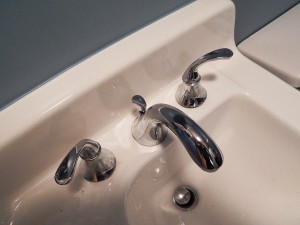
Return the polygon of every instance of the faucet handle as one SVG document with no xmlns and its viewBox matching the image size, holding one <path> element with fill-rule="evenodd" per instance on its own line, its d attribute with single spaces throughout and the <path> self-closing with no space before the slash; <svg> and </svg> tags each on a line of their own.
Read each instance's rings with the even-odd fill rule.
<svg viewBox="0 0 300 225">
<path fill-rule="evenodd" d="M 68 184 L 72 179 L 79 156 L 85 161 L 84 174 L 85 179 L 89 181 L 94 181 L 92 182 L 103 180 L 109 177 L 113 171 L 116 164 L 116 160 L 112 152 L 105 149 L 101 149 L 101 147 L 99 143 L 95 141 L 88 139 L 83 139 L 74 146 L 62 161 L 57 170 L 54 177 L 57 184 L 62 185 Z"/>
<path fill-rule="evenodd" d="M 205 62 L 212 60 L 229 58 L 233 56 L 233 52 L 229 49 L 225 48 L 221 48 L 208 53 L 197 59 L 187 68 L 182 77 L 183 83 L 179 87 L 176 93 L 176 99 L 179 104 L 184 107 L 189 108 L 194 108 L 199 106 L 205 101 L 207 97 L 207 93 L 204 87 L 203 88 L 200 84 L 201 77 L 197 70 L 198 66 Z"/>
<path fill-rule="evenodd" d="M 69 152 L 65 157 L 59 166 L 56 172 L 54 177 L 56 182 L 61 185 L 64 185 L 70 182 L 73 176 L 74 172 L 80 152 L 82 148 L 87 141 L 88 140 L 84 139 L 77 143 Z"/>
<path fill-rule="evenodd" d="M 134 95 L 132 98 L 132 102 L 138 106 L 140 107 L 140 113 L 143 114 L 146 112 L 146 107 L 147 107 L 145 99 L 142 96 L 138 95 Z"/>
<path fill-rule="evenodd" d="M 197 71 L 198 66 L 208 61 L 219 59 L 224 59 L 229 58 L 233 56 L 233 52 L 230 49 L 226 48 L 222 48 L 210 52 L 204 55 L 197 59 L 187 68 L 182 77 L 183 82 L 187 84 L 189 84 L 198 83 L 200 80 L 201 79 L 199 74 Z"/>
</svg>

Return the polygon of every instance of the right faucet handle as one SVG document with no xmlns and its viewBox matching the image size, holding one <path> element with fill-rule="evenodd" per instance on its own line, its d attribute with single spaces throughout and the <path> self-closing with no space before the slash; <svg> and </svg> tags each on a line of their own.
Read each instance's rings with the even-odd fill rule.
<svg viewBox="0 0 300 225">
<path fill-rule="evenodd" d="M 182 77 L 183 83 L 179 87 L 176 93 L 176 99 L 179 104 L 184 107 L 189 108 L 195 108 L 199 106 L 206 100 L 207 94 L 205 88 L 200 85 L 201 76 L 197 71 L 198 66 L 207 61 L 219 59 L 224 59 L 229 58 L 233 56 L 233 52 L 230 49 L 224 48 L 218 49 L 208 53 L 195 60 L 191 65 L 187 68 Z"/>
</svg>

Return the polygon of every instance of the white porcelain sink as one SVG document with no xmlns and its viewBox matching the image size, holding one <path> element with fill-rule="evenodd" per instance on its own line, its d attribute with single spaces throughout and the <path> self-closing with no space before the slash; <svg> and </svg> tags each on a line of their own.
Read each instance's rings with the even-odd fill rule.
<svg viewBox="0 0 300 225">
<path fill-rule="evenodd" d="M 28 192 L 13 204 L 14 213 L 12 218 L 13 224 L 98 224 L 125 224 L 126 218 L 124 212 L 122 201 L 122 196 L 120 196 L 120 185 L 113 179 L 109 179 L 100 183 L 102 184 L 84 181 L 80 175 L 76 173 L 74 180 L 67 186 L 59 186 L 54 181 L 53 176 L 51 176 Z"/>
<path fill-rule="evenodd" d="M 228 0 L 198 0 L 116 43 L 72 68 L 0 112 L 0 181 L 0 224 L 18 225 L 47 224 L 80 224 L 155 225 L 177 224 L 184 225 L 245 224 L 299 224 L 300 218 L 299 146 L 300 142 L 300 94 L 295 90 L 239 53 L 234 43 L 234 4 Z M 158 103 L 165 103 L 176 107 L 184 112 L 206 130 L 223 152 L 224 164 L 216 173 L 207 173 L 198 168 L 174 134 L 169 132 L 167 139 L 157 146 L 147 147 L 138 144 L 131 135 L 131 125 L 139 112 L 131 102 L 131 97 L 139 93 L 146 99 L 148 106 Z M 54 174 L 63 158 L 74 145 L 85 137 L 100 142 L 101 146 L 113 152 L 116 156 L 117 164 L 115 171 L 107 180 L 97 183 L 87 182 L 81 175 L 80 167 L 76 169 L 73 179 L 69 184 L 61 186 L 55 183 Z M 216 49 L 227 47 L 234 52 L 233 58 L 206 63 L 199 67 L 202 85 L 207 89 L 208 97 L 201 107 L 194 109 L 181 108 L 175 100 L 175 93 L 185 69 L 198 57 Z M 182 211 L 174 206 L 172 199 L 173 191 L 180 185 L 189 185 L 199 193 L 199 204 L 191 211 Z"/>
<path fill-rule="evenodd" d="M 222 150 L 225 158 L 224 164 L 218 172 L 212 173 L 207 173 L 201 170 L 191 159 L 184 148 L 174 135 L 170 134 L 163 144 L 165 149 L 159 149 L 150 155 L 147 163 L 144 155 L 141 159 L 143 163 L 135 165 L 139 168 L 135 176 L 126 176 L 132 164 L 132 160 L 123 163 L 111 178 L 100 183 L 93 183 L 83 180 L 78 171 L 70 184 L 65 186 L 59 186 L 54 182 L 53 174 L 25 194 L 13 204 L 14 209 L 13 224 L 44 224 L 128 224 L 132 225 L 173 224 L 282 224 L 298 224 L 299 220 L 300 182 L 297 178 L 300 174 L 300 165 L 298 161 L 300 154 L 298 147 L 300 143 L 300 136 L 276 118 L 246 95 L 235 95 L 224 102 L 202 119 L 198 121 L 214 139 Z M 174 189 L 181 185 L 187 185 L 192 187 L 198 192 L 199 201 L 196 207 L 190 211 L 182 211 L 175 206 L 172 200 Z"/>
<path fill-rule="evenodd" d="M 300 218 L 299 209 L 300 193 L 299 186 L 300 166 L 299 162 L 300 154 L 299 148 L 300 144 L 300 136 L 287 127 L 246 96 L 239 96 L 231 99 L 220 106 L 200 122 L 213 137 L 223 152 L 225 160 L 221 169 L 215 173 L 205 173 L 193 163 L 178 141 L 174 141 L 163 151 L 140 171 L 128 193 L 126 207 L 127 215 L 131 225 L 170 224 L 248 224 L 299 224 Z M 183 211 L 174 206 L 173 199 L 173 193 L 179 185 L 187 185 L 192 187 L 198 192 L 199 198 L 197 206 L 190 211 Z"/>
</svg>

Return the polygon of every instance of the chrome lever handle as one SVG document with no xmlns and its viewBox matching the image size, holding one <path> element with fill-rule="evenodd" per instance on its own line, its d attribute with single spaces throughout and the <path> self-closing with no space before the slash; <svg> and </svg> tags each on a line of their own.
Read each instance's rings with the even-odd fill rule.
<svg viewBox="0 0 300 225">
<path fill-rule="evenodd" d="M 57 170 L 54 177 L 56 182 L 61 185 L 63 185 L 68 184 L 71 180 L 73 176 L 74 172 L 78 159 L 79 155 L 83 160 L 87 161 L 91 161 L 98 157 L 101 151 L 101 147 L 99 143 L 91 140 L 89 139 L 83 139 L 74 146 L 62 161 Z"/>
<path fill-rule="evenodd" d="M 224 59 L 229 58 L 233 56 L 233 52 L 230 49 L 226 48 L 221 48 L 208 53 L 195 60 L 191 65 L 187 68 L 182 77 L 183 82 L 188 85 L 199 82 L 201 78 L 197 71 L 196 71 L 199 65 L 203 64 L 205 62 L 218 59 Z"/>
<path fill-rule="evenodd" d="M 218 49 L 208 53 L 197 59 L 187 68 L 182 77 L 183 82 L 178 88 L 175 97 L 177 102 L 182 106 L 188 108 L 195 108 L 201 105 L 205 101 L 207 97 L 207 93 L 204 87 L 202 87 L 200 83 L 201 77 L 197 71 L 198 66 L 205 62 L 212 60 L 230 58 L 233 54 L 232 50 L 225 48 L 221 48 L 223 49 Z"/>
</svg>

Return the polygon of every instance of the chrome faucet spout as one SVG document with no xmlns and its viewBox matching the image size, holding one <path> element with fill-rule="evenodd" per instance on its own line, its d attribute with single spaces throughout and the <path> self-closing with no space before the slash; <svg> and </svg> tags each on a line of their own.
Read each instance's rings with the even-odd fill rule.
<svg viewBox="0 0 300 225">
<path fill-rule="evenodd" d="M 209 172 L 214 172 L 223 164 L 223 156 L 220 150 L 214 142 L 204 130 L 183 112 L 176 108 L 166 104 L 155 104 L 139 116 L 134 122 L 132 128 L 132 134 L 136 141 L 141 144 L 147 146 L 153 146 L 163 141 L 167 133 L 165 127 L 169 128 L 179 139 L 182 143 L 192 159 L 202 170 Z M 139 98 L 143 98 L 140 95 Z"/>
</svg>

